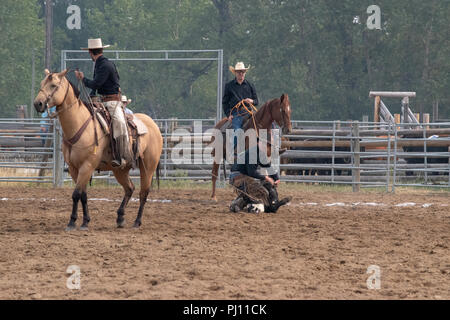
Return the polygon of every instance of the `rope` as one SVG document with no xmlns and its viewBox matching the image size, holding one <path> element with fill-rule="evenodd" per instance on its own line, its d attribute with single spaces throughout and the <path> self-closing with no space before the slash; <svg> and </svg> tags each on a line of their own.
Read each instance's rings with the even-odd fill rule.
<svg viewBox="0 0 450 320">
<path fill-rule="evenodd" d="M 86 106 L 88 110 L 91 114 L 92 119 L 94 123 L 94 137 L 95 141 L 94 156 L 97 152 L 97 148 L 99 144 L 99 141 L 96 127 L 95 122 L 95 113 L 92 99 L 91 99 L 90 95 L 87 94 L 87 90 L 86 87 L 83 82 L 79 79 L 78 80 L 77 86 L 79 91 L 81 92 L 79 98 L 81 97 L 81 93 L 85 95 L 89 98 L 89 104 L 90 105 Z M 81 86 L 81 91 L 80 89 Z"/>
<path fill-rule="evenodd" d="M 251 115 L 254 127 L 256 131 L 257 135 L 258 139 L 259 138 L 259 134 L 258 132 L 254 114 L 258 111 L 256 107 L 251 103 L 249 103 L 251 110 L 247 107 L 245 103 L 244 104 L 245 99 L 244 99 L 240 101 L 231 109 L 230 113 L 230 115 L 235 108 L 236 110 L 237 108 L 238 112 L 240 111 L 239 108 L 241 107 Z M 244 113 L 238 113 L 238 115 L 243 115 Z"/>
</svg>

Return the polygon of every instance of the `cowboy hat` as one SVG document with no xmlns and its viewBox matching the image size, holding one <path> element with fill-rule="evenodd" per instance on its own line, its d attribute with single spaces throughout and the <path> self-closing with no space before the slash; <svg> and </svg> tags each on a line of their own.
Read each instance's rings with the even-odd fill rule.
<svg viewBox="0 0 450 320">
<path fill-rule="evenodd" d="M 80 48 L 83 50 L 97 49 L 102 48 L 106 48 L 111 46 L 109 45 L 102 45 L 102 41 L 101 38 L 98 38 L 94 39 L 88 39 L 88 47 L 86 48 Z"/>
<path fill-rule="evenodd" d="M 129 102 L 130 104 L 132 100 L 130 99 L 126 99 L 128 98 L 124 95 L 122 95 L 121 100 L 121 102 L 125 102 L 129 104 Z"/>
<path fill-rule="evenodd" d="M 229 69 L 234 75 L 236 71 L 238 71 L 242 70 L 247 71 L 250 67 L 250 65 L 246 68 L 243 62 L 237 62 L 235 66 L 235 67 L 230 66 Z"/>
</svg>

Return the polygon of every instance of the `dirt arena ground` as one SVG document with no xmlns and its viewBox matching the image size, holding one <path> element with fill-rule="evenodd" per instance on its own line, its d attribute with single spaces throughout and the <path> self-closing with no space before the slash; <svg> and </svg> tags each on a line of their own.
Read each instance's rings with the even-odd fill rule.
<svg viewBox="0 0 450 320">
<path fill-rule="evenodd" d="M 56 189 L 18 186 L 0 187 L 0 299 L 450 299 L 450 206 L 448 192 L 426 192 L 412 190 L 390 194 L 379 192 L 365 192 L 357 194 L 312 188 L 297 189 L 284 185 L 279 194 L 294 196 L 294 200 L 275 214 L 228 213 L 228 204 L 233 196 L 231 189 L 219 189 L 219 203 L 213 203 L 208 199 L 209 189 L 166 188 L 150 193 L 150 199 L 167 200 L 171 202 L 147 202 L 142 228 L 136 230 L 131 227 L 137 212 L 138 202 L 130 202 L 127 213 L 127 226 L 124 230 L 115 228 L 116 212 L 123 194 L 120 188 L 97 187 L 89 189 L 91 221 L 89 231 L 64 232 L 71 209 L 71 188 Z M 70 290 L 65 286 L 69 275 L 66 271 L 69 265 L 79 265 L 81 273 L 81 290 Z M 370 275 L 366 273 L 369 265 L 378 265 L 381 271 L 379 290 L 369 290 L 366 281 Z"/>
</svg>

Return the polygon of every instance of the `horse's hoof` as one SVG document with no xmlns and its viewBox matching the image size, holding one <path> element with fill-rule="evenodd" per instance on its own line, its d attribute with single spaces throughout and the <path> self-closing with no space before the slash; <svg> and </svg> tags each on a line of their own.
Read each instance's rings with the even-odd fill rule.
<svg viewBox="0 0 450 320">
<path fill-rule="evenodd" d="M 211 199 L 212 201 L 217 202 L 217 200 L 216 196 L 213 196 Z"/>
<path fill-rule="evenodd" d="M 88 226 L 81 226 L 80 229 L 80 231 L 88 231 L 88 229 L 89 231 Z"/>
<path fill-rule="evenodd" d="M 139 228 L 141 226 L 141 222 L 135 222 L 133 226 L 133 228 Z"/>
<path fill-rule="evenodd" d="M 66 233 L 67 232 L 75 230 L 76 227 L 74 226 L 67 226 L 65 229 Z"/>
<path fill-rule="evenodd" d="M 125 226 L 125 221 L 118 223 L 117 224 L 117 228 L 124 228 Z"/>
</svg>

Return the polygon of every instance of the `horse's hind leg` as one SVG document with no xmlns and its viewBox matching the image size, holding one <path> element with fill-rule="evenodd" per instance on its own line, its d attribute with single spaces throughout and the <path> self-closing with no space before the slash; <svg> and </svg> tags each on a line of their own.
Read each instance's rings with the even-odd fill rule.
<svg viewBox="0 0 450 320">
<path fill-rule="evenodd" d="M 215 162 L 213 163 L 212 174 L 212 191 L 211 198 L 212 200 L 217 202 L 216 193 L 216 181 L 218 176 L 219 168 L 219 164 Z"/>
<path fill-rule="evenodd" d="M 124 170 L 117 169 L 112 171 L 113 172 L 117 180 L 123 187 L 125 192 L 123 200 L 117 212 L 117 228 L 121 228 L 125 226 L 125 221 L 124 217 L 125 213 L 125 209 L 134 191 L 135 187 L 130 178 L 128 170 L 124 171 Z"/>
<path fill-rule="evenodd" d="M 144 208 L 150 189 L 153 173 L 156 169 L 157 163 L 153 166 L 150 166 L 150 163 L 145 163 L 141 158 L 139 159 L 140 163 L 140 195 L 139 193 L 140 199 L 140 204 L 137 216 L 134 225 L 135 229 L 136 228 L 140 227 L 142 223 L 142 217 Z"/>
</svg>

